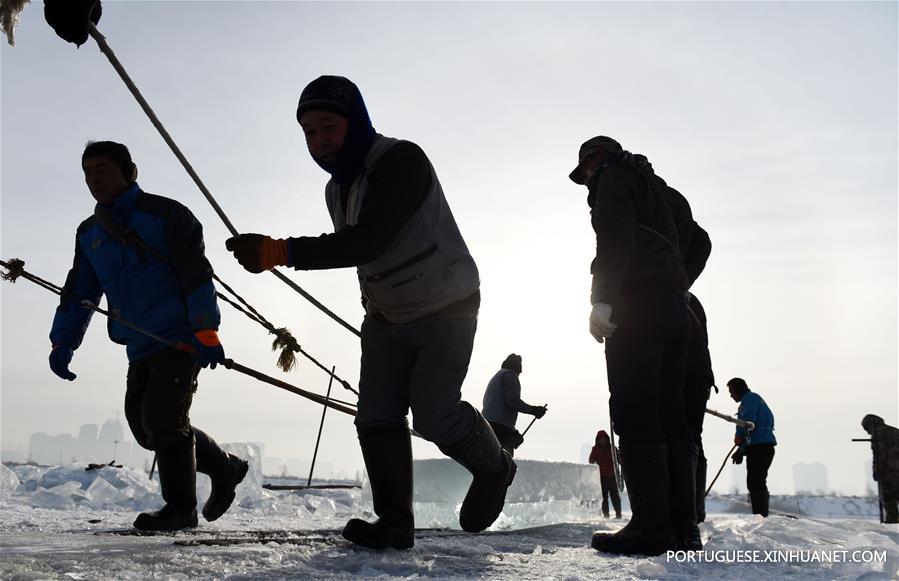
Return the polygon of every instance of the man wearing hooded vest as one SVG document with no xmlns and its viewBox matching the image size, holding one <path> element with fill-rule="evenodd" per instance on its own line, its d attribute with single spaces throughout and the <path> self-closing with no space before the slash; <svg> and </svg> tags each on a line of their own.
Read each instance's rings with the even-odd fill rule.
<svg viewBox="0 0 899 581">
<path fill-rule="evenodd" d="M 277 240 L 255 233 L 230 238 L 225 245 L 248 271 L 256 273 L 282 265 L 304 270 L 356 267 L 366 312 L 361 331 L 361 361 L 358 412 L 355 423 L 372 491 L 376 523 L 353 519 L 347 523 L 342 536 L 354 543 L 376 549 L 413 547 L 414 535 L 411 438 L 406 417 L 411 407 L 415 430 L 469 470 L 474 478 L 460 510 L 460 527 L 469 532 L 480 532 L 492 524 L 500 513 L 517 467 L 481 414 L 461 398 L 461 388 L 471 357 L 480 301 L 478 270 L 454 219 L 433 166 L 419 146 L 376 133 L 357 86 L 344 77 L 322 76 L 310 83 L 301 94 L 296 114 L 314 161 L 331 176 L 325 188 L 325 199 L 336 232 L 315 237 L 300 237 Z"/>
<path fill-rule="evenodd" d="M 687 548 L 695 537 L 695 478 L 696 450 L 684 411 L 685 349 L 690 334 L 685 294 L 690 284 L 678 244 L 678 227 L 650 164 L 640 162 L 610 137 L 598 136 L 581 145 L 578 164 L 569 176 L 575 183 L 587 186 L 592 225 L 596 235 L 596 255 L 591 266 L 592 276 L 590 332 L 605 348 L 612 424 L 620 438 L 621 462 L 633 516 L 627 525 L 613 534 L 595 533 L 591 543 L 594 549 L 608 553 L 657 555 L 671 549 Z"/>
</svg>

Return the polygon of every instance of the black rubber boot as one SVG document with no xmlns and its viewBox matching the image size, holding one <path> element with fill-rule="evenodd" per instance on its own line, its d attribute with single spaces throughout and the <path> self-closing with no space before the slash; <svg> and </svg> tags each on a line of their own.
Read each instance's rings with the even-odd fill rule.
<svg viewBox="0 0 899 581">
<path fill-rule="evenodd" d="M 412 507 L 413 489 L 411 438 L 407 422 L 404 421 L 379 427 L 358 429 L 358 436 L 372 493 L 374 513 L 380 518 L 373 523 L 358 519 L 351 519 L 344 528 L 342 536 L 350 542 L 373 549 L 410 549 L 414 544 L 414 519 Z"/>
<path fill-rule="evenodd" d="M 696 491 L 695 480 L 698 450 L 696 444 L 685 439 L 668 443 L 668 461 L 670 485 L 672 522 L 675 538 L 675 550 L 698 551 L 702 549 L 702 545 L 700 533 L 696 520 Z"/>
<path fill-rule="evenodd" d="M 160 510 L 147 513 L 140 513 L 134 522 L 134 527 L 141 530 L 154 531 L 171 531 L 196 527 L 198 523 L 196 508 L 197 503 L 196 490 L 196 466 L 193 437 L 156 453 L 161 492 L 165 504 Z"/>
<path fill-rule="evenodd" d="M 461 507 L 459 519 L 461 528 L 467 532 L 474 533 L 483 531 L 494 523 L 501 513 L 505 502 L 506 493 L 514 478 L 517 467 L 511 456 L 503 449 L 490 426 L 483 416 L 466 402 L 460 402 L 471 410 L 474 420 L 471 430 L 461 441 L 449 446 L 440 446 L 441 451 L 458 462 L 472 473 L 473 479 Z"/>
<path fill-rule="evenodd" d="M 608 500 L 609 499 L 605 498 L 602 500 L 601 507 L 601 512 L 603 517 L 605 518 L 609 518 L 609 513 Z"/>
<path fill-rule="evenodd" d="M 249 466 L 247 461 L 223 451 L 214 440 L 201 430 L 193 428 L 196 441 L 196 453 L 197 471 L 209 476 L 211 481 L 211 493 L 202 510 L 202 514 L 207 521 L 214 521 L 223 515 L 230 507 L 234 500 L 236 487 L 245 478 Z"/>
<path fill-rule="evenodd" d="M 670 510 L 668 462 L 668 452 L 665 444 L 624 444 L 620 445 L 622 467 L 632 511 L 632 519 L 622 529 L 613 534 L 596 532 L 593 536 L 591 546 L 598 551 L 626 555 L 659 555 L 674 547 Z"/>
<path fill-rule="evenodd" d="M 696 490 L 696 523 L 703 523 L 706 517 L 705 502 L 705 491 L 707 484 L 707 461 L 701 448 L 699 448 L 698 452 L 695 484 Z"/>
</svg>

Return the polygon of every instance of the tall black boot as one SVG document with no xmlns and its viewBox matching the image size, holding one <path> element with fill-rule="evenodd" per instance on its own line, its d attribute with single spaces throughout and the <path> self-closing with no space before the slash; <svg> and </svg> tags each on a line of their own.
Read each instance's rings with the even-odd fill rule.
<svg viewBox="0 0 899 581">
<path fill-rule="evenodd" d="M 673 548 L 673 534 L 671 525 L 669 476 L 667 446 L 663 444 L 627 444 L 623 441 L 620 446 L 622 467 L 633 515 L 630 522 L 614 534 L 597 532 L 593 536 L 591 546 L 598 551 L 627 555 L 659 555 Z"/>
<path fill-rule="evenodd" d="M 473 479 L 461 507 L 459 520 L 462 530 L 473 533 L 480 532 L 492 525 L 501 513 L 505 502 L 506 493 L 514 478 L 517 467 L 511 456 L 503 449 L 490 426 L 483 416 L 466 402 L 460 402 L 471 410 L 474 420 L 471 430 L 461 441 L 449 446 L 440 446 L 441 451 L 458 462 L 472 473 Z"/>
<path fill-rule="evenodd" d="M 165 504 L 160 510 L 147 513 L 140 513 L 134 522 L 134 527 L 141 530 L 170 531 L 196 527 L 198 523 L 196 508 L 197 503 L 196 490 L 196 466 L 193 436 L 170 447 L 156 452 L 161 491 Z"/>
<path fill-rule="evenodd" d="M 201 430 L 193 428 L 196 441 L 196 459 L 197 471 L 209 476 L 211 480 L 211 493 L 202 510 L 202 514 L 207 521 L 214 521 L 223 515 L 231 505 L 235 497 L 235 490 L 237 486 L 245 477 L 248 471 L 248 462 L 238 457 L 223 451 L 214 440 Z"/>
<path fill-rule="evenodd" d="M 697 551 L 703 549 L 699 529 L 696 523 L 696 491 L 695 480 L 698 448 L 692 441 L 684 440 L 669 442 L 668 451 L 668 462 L 671 496 L 672 526 L 675 536 L 675 550 Z"/>
<path fill-rule="evenodd" d="M 707 460 L 701 447 L 698 451 L 697 461 L 695 487 L 696 487 L 696 523 L 703 523 L 706 517 L 705 502 L 705 491 L 707 483 Z"/>
<path fill-rule="evenodd" d="M 358 436 L 372 493 L 374 513 L 379 517 L 376 522 L 370 523 L 360 519 L 350 519 L 343 531 L 343 537 L 353 543 L 374 549 L 410 549 L 414 543 L 414 519 L 412 506 L 413 488 L 411 437 L 407 422 L 402 422 L 371 428 L 358 428 Z"/>
</svg>

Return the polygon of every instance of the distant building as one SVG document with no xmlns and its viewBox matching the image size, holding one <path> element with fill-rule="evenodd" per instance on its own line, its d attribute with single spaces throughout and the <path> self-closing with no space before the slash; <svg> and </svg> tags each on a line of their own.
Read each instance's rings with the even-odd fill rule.
<svg viewBox="0 0 899 581">
<path fill-rule="evenodd" d="M 818 462 L 810 463 L 806 463 L 800 462 L 793 465 L 793 475 L 795 494 L 808 494 L 823 495 L 829 493 L 830 489 L 828 482 L 827 467 L 823 464 Z"/>
</svg>

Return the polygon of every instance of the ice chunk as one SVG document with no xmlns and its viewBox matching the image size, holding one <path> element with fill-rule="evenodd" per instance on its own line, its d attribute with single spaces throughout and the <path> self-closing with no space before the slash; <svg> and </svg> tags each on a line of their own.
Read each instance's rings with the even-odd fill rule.
<svg viewBox="0 0 899 581">
<path fill-rule="evenodd" d="M 101 507 L 110 504 L 114 504 L 120 490 L 101 477 L 97 477 L 89 486 L 86 493 L 93 505 Z"/>
<path fill-rule="evenodd" d="M 81 483 L 74 481 L 69 481 L 48 489 L 47 488 L 39 487 L 36 492 L 31 495 L 31 505 L 35 507 L 44 508 L 67 509 L 72 508 L 75 504 L 88 500 L 86 493 L 81 487 Z"/>
<path fill-rule="evenodd" d="M 0 498 L 7 499 L 16 494 L 20 487 L 20 481 L 16 474 L 9 468 L 6 465 L 0 464 Z"/>
</svg>

